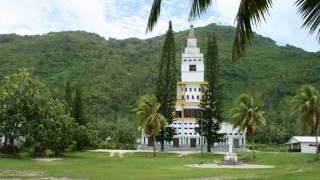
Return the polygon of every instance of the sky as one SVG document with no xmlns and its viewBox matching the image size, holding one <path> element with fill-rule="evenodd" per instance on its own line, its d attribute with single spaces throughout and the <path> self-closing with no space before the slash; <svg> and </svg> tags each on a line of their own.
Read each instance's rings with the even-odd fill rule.
<svg viewBox="0 0 320 180">
<path fill-rule="evenodd" d="M 165 33 L 168 27 L 168 21 L 172 20 L 174 32 L 188 29 L 190 25 L 188 21 L 188 14 L 190 7 L 190 0 L 163 0 L 161 15 L 159 22 L 152 33 L 145 33 L 149 12 L 152 4 L 152 0 L 27 0 L 0 0 L 0 34 L 15 33 L 22 35 L 44 34 L 50 32 L 65 31 L 82 30 L 96 33 L 106 38 L 113 37 L 111 38 L 123 39 L 131 37 L 136 37 L 144 39 Z M 320 51 L 320 45 L 316 40 L 316 36 L 309 34 L 308 30 L 301 28 L 302 20 L 299 14 L 297 14 L 297 8 L 294 4 L 295 0 L 274 0 L 270 13 L 265 22 L 255 28 L 256 32 L 264 36 L 272 38 L 279 45 L 283 45 L 290 44 L 302 48 L 307 51 Z M 214 23 L 234 26 L 234 21 L 240 0 L 214 0 L 213 3 L 204 15 L 199 19 L 192 21 L 192 24 L 197 27 L 208 25 L 210 23 Z"/>
</svg>

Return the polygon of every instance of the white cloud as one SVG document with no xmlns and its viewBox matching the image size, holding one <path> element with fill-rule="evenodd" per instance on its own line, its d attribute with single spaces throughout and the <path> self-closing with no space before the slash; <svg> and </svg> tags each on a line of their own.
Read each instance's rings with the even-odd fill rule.
<svg viewBox="0 0 320 180">
<path fill-rule="evenodd" d="M 180 0 L 164 0 L 160 20 L 152 33 L 145 34 L 146 25 L 152 0 L 80 0 L 45 0 L 47 1 L 35 0 L 24 1 L 18 0 L 0 0 L 0 33 L 37 34 L 46 33 L 52 31 L 77 30 L 83 30 L 97 33 L 107 38 L 112 37 L 121 39 L 131 37 L 146 38 L 162 34 L 166 31 L 169 19 L 173 21 L 173 26 L 175 31 L 185 30 L 189 27 L 188 14 L 190 7 L 190 1 Z M 315 39 L 315 36 L 310 36 L 306 30 L 301 30 L 300 27 L 302 23 L 296 9 L 293 5 L 294 0 L 274 0 L 274 4 L 271 15 L 261 27 L 257 28 L 257 32 L 263 35 L 275 39 L 277 43 L 283 45 L 288 43 L 305 49 L 311 51 L 317 51 L 320 49 Z M 204 16 L 192 22 L 197 26 L 203 26 L 213 22 L 226 25 L 234 25 L 234 20 L 240 0 L 215 0 Z"/>
</svg>

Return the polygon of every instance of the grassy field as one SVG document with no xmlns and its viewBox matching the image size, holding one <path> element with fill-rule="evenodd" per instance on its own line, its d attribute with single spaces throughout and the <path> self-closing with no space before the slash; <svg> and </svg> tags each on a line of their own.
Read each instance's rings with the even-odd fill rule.
<svg viewBox="0 0 320 180">
<path fill-rule="evenodd" d="M 159 154 L 153 158 L 151 153 L 136 153 L 126 154 L 121 159 L 118 155 L 110 157 L 108 153 L 80 152 L 67 153 L 65 158 L 61 161 L 47 162 L 41 162 L 33 160 L 29 157 L 15 158 L 0 158 L 0 179 L 19 178 L 27 179 L 30 178 L 35 179 L 43 177 L 67 177 L 73 179 L 136 179 L 140 180 L 145 179 L 202 179 L 294 179 L 320 179 L 320 162 L 315 162 L 313 154 L 284 153 L 278 152 L 261 152 L 257 153 L 257 160 L 248 163 L 269 165 L 273 165 L 277 168 L 271 169 L 250 170 L 244 169 L 200 169 L 185 167 L 182 165 L 200 162 L 211 162 L 216 159 L 222 159 L 222 155 L 216 155 L 206 154 L 202 156 L 199 154 L 189 155 L 181 157 L 175 154 Z M 241 153 L 240 157 L 251 157 L 251 153 Z"/>
</svg>

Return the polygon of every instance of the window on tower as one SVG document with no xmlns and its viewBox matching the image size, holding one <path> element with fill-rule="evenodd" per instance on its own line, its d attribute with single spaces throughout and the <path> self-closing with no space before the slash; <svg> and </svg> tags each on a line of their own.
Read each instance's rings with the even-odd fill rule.
<svg viewBox="0 0 320 180">
<path fill-rule="evenodd" d="M 196 65 L 189 65 L 189 71 L 196 71 Z"/>
<path fill-rule="evenodd" d="M 184 100 L 184 95 L 183 96 L 182 94 L 181 99 Z"/>
</svg>

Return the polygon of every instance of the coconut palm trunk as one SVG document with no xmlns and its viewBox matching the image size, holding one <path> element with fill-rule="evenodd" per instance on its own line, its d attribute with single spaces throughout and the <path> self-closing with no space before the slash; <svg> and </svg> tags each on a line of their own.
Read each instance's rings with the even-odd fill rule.
<svg viewBox="0 0 320 180">
<path fill-rule="evenodd" d="M 253 147 L 253 158 L 256 159 L 255 151 L 255 147 L 254 138 L 253 132 L 252 131 L 251 136 Z"/>
<path fill-rule="evenodd" d="M 155 137 L 155 135 L 153 135 L 153 155 L 155 158 L 156 154 L 156 145 L 155 140 L 156 142 Z"/>
<path fill-rule="evenodd" d="M 165 134 L 164 136 L 165 131 L 164 133 L 165 129 L 162 129 L 161 134 L 161 139 L 160 144 L 161 142 L 161 147 L 160 151 L 164 152 L 164 138 Z"/>
<path fill-rule="evenodd" d="M 316 144 L 316 160 L 319 160 L 319 148 L 318 135 L 318 131 L 317 124 L 318 126 L 317 119 L 317 114 L 314 110 L 313 115 L 313 120 L 315 132 Z"/>
</svg>

